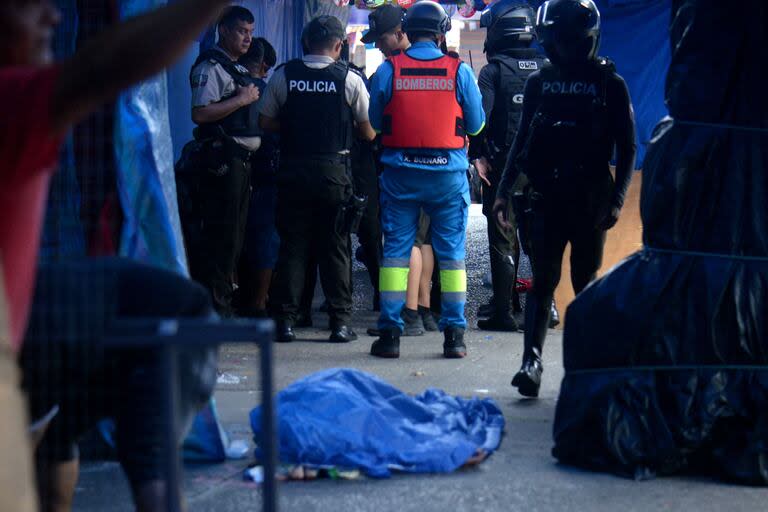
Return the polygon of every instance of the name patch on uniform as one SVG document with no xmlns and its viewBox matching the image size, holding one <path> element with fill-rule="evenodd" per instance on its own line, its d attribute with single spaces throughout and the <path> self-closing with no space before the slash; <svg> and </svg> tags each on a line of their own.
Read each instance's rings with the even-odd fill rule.
<svg viewBox="0 0 768 512">
<path fill-rule="evenodd" d="M 534 61 L 519 61 L 518 64 L 520 69 L 523 70 L 538 70 L 538 62 Z"/>
<path fill-rule="evenodd" d="M 577 82 L 552 81 L 554 82 L 543 82 L 542 89 L 542 94 L 565 95 L 589 95 L 597 97 L 597 88 L 594 83 L 590 83 L 575 81 Z"/>
<path fill-rule="evenodd" d="M 332 93 L 336 93 L 337 89 L 334 81 L 318 81 L 296 80 L 289 80 L 289 91 L 309 92 Z"/>
<path fill-rule="evenodd" d="M 191 88 L 197 88 L 202 87 L 206 85 L 208 80 L 208 74 L 199 74 L 191 77 Z"/>
<path fill-rule="evenodd" d="M 405 153 L 407 154 L 403 154 L 403 161 L 409 164 L 431 166 L 443 166 L 448 164 L 449 160 L 446 156 L 432 155 L 415 155 Z"/>
<path fill-rule="evenodd" d="M 402 91 L 418 90 L 433 91 L 453 91 L 455 88 L 455 84 L 453 79 L 430 78 L 397 78 L 395 81 L 395 90 Z"/>
</svg>

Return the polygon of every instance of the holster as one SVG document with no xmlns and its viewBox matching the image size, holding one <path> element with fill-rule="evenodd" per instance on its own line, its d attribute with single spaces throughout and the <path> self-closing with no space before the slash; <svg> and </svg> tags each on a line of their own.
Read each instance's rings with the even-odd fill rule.
<svg viewBox="0 0 768 512">
<path fill-rule="evenodd" d="M 522 190 L 516 192 L 512 195 L 511 202 L 518 229 L 521 247 L 526 254 L 530 255 L 531 246 L 530 239 L 530 231 L 535 202 L 541 199 L 541 195 L 536 192 L 529 185 Z"/>
<path fill-rule="evenodd" d="M 337 224 L 339 225 L 340 232 L 346 234 L 357 233 L 368 202 L 368 197 L 352 194 L 347 202 L 340 208 L 338 220 Z"/>
</svg>

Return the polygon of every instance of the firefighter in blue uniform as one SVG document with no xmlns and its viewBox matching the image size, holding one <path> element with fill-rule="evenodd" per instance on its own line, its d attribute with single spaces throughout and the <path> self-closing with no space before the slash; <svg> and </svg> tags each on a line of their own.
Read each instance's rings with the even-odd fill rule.
<svg viewBox="0 0 768 512">
<path fill-rule="evenodd" d="M 420 208 L 430 215 L 433 245 L 439 264 L 442 289 L 442 312 L 440 327 L 444 334 L 443 356 L 450 358 L 465 357 L 466 351 L 463 336 L 466 325 L 464 310 L 466 295 L 465 244 L 468 207 L 470 202 L 466 173 L 468 161 L 465 149 L 465 135 L 477 135 L 484 127 L 485 119 L 480 92 L 470 68 L 462 63 L 455 54 L 444 55 L 440 49 L 450 25 L 450 19 L 440 5 L 430 0 L 415 3 L 407 12 L 402 25 L 412 45 L 408 50 L 394 54 L 376 71 L 371 88 L 370 121 L 375 130 L 381 134 L 383 171 L 380 179 L 382 228 L 384 233 L 384 257 L 380 273 L 381 313 L 379 321 L 380 337 L 372 344 L 371 355 L 389 358 L 399 357 L 399 339 L 404 325 L 400 315 L 405 302 L 410 253 L 418 227 Z"/>
</svg>

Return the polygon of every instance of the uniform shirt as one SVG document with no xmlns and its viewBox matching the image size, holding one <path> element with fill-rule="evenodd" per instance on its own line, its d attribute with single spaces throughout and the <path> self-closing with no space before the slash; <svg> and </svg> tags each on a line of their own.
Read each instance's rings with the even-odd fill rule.
<svg viewBox="0 0 768 512">
<path fill-rule="evenodd" d="M 469 166 L 465 149 L 408 149 L 408 154 L 419 154 L 446 157 L 447 163 L 443 165 L 428 165 L 406 162 L 403 149 L 384 148 L 381 158 L 382 165 L 393 168 L 408 168 L 435 171 L 448 171 L 465 172 Z M 485 126 L 485 116 L 482 104 L 482 98 L 472 71 L 466 64 L 462 63 L 459 68 L 457 79 L 457 99 L 463 110 L 464 128 L 469 135 L 477 135 Z M 376 133 L 381 133 L 385 108 L 392 96 L 392 82 L 394 69 L 390 61 L 385 61 L 376 71 L 371 84 L 371 102 L 369 110 L 370 121 Z M 444 55 L 434 42 L 418 42 L 413 44 L 404 52 L 410 57 L 421 60 L 434 60 Z"/>
<path fill-rule="evenodd" d="M 607 78 L 605 92 L 608 128 L 606 132 L 612 135 L 612 144 L 616 151 L 616 168 L 614 194 L 611 200 L 613 206 L 622 207 L 635 162 L 636 150 L 634 116 L 628 89 L 622 77 L 612 71 Z M 562 81 L 554 84 L 545 82 L 539 70 L 529 76 L 525 87 L 523 109 L 520 125 L 507 159 L 503 175 L 498 190 L 497 197 L 507 199 L 519 173 L 519 169 L 514 165 L 529 136 L 531 122 L 542 104 L 555 95 L 568 95 L 577 100 L 580 93 L 577 88 L 568 88 L 570 82 L 578 85 L 590 75 L 589 69 L 563 71 Z M 567 148 L 552 147 L 552 152 L 567 151 Z"/>
<path fill-rule="evenodd" d="M 192 108 L 208 106 L 236 93 L 237 84 L 230 74 L 218 63 L 207 59 L 200 63 L 192 69 L 191 75 L 192 89 Z M 261 146 L 261 137 L 232 137 L 240 146 L 249 151 L 255 151 Z M 224 50 L 217 45 L 213 48 L 230 57 Z"/>
<path fill-rule="evenodd" d="M 265 96 L 259 106 L 259 114 L 275 119 L 279 118 L 281 109 L 287 100 L 288 90 L 284 67 L 279 67 L 273 74 L 268 85 Z M 345 86 L 345 94 L 346 100 L 352 110 L 353 118 L 357 123 L 368 122 L 369 95 L 363 77 L 350 70 L 346 77 Z M 312 69 L 323 69 L 336 62 L 332 57 L 321 55 L 305 55 L 302 60 L 305 65 Z M 348 153 L 348 150 L 340 153 Z"/>
<path fill-rule="evenodd" d="M 18 350 L 22 341 L 33 291 L 38 252 L 50 178 L 55 170 L 63 137 L 53 131 L 51 124 L 51 100 L 58 75 L 58 67 L 38 68 L 0 68 L 0 97 L 5 98 L 0 120 L 0 187 L 0 259 L 6 287 L 10 325 L 10 342 L 13 349 Z"/>
</svg>

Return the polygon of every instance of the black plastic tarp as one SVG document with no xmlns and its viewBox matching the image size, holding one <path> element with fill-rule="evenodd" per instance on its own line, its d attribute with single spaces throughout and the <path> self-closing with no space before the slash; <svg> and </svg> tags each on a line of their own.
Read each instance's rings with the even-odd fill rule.
<svg viewBox="0 0 768 512">
<path fill-rule="evenodd" d="M 730 3 L 707 0 L 673 2 L 672 39 L 673 57 L 667 80 L 667 103 L 673 118 L 660 123 L 645 162 L 641 206 L 645 247 L 585 290 L 568 309 L 564 341 L 565 374 L 556 412 L 553 455 L 564 463 L 641 478 L 687 470 L 752 485 L 768 485 L 768 99 L 768 2 L 757 0 Z"/>
</svg>

